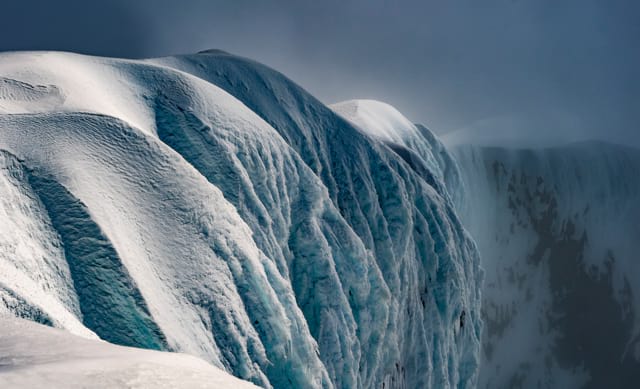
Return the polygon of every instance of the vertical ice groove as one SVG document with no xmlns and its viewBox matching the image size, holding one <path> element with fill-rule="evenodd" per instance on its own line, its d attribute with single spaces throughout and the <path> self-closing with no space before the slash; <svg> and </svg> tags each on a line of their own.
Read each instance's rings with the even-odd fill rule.
<svg viewBox="0 0 640 389">
<path fill-rule="evenodd" d="M 455 164 L 442 145 L 423 127 L 413 126 L 414 140 L 402 146 L 416 157 L 413 166 L 386 142 L 372 141 L 281 75 L 250 61 L 220 53 L 164 59 L 155 61 L 193 74 L 222 88 L 240 100 L 273 127 L 295 153 L 321 181 L 341 219 L 349 225 L 373 260 L 362 263 L 372 275 L 370 291 L 380 290 L 386 302 L 383 311 L 371 310 L 373 306 L 364 304 L 368 297 L 358 301 L 352 290 L 347 292 L 357 329 L 362 356 L 358 366 L 349 367 L 361 386 L 366 387 L 383 383 L 387 386 L 474 386 L 478 361 L 480 318 L 478 308 L 481 277 L 476 248 L 457 220 L 445 185 L 457 186 Z M 316 334 L 322 357 L 330 372 L 335 370 L 336 362 L 327 356 L 335 355 L 340 346 Z M 306 293 L 296 295 L 314 335 L 314 323 L 318 316 L 301 301 L 306 298 Z M 334 262 L 343 288 L 349 278 L 344 276 L 352 262 Z M 323 247 L 307 245 L 294 260 L 293 265 L 311 252 L 323 252 Z M 431 355 L 432 370 L 409 358 L 415 355 Z M 460 332 L 459 325 L 463 310 L 466 315 L 466 329 Z M 304 235 L 313 234 L 314 228 L 305 228 Z M 294 279 L 302 270 L 290 271 Z M 317 299 L 313 303 L 320 307 L 325 303 Z M 424 224 L 417 226 L 417 219 L 425 220 Z M 408 337 L 405 333 L 415 333 L 416 337 Z M 320 275 L 331 271 L 319 269 Z"/>
<path fill-rule="evenodd" d="M 82 318 L 70 271 L 64 256 L 63 245 L 49 218 L 44 205 L 30 184 L 28 171 L 20 160 L 5 150 L 0 150 L 0 266 L 2 270 L 0 274 L 0 311 L 4 312 L 8 311 L 33 320 L 62 327 L 76 334 L 89 337 L 96 336 L 81 323 Z"/>
<path fill-rule="evenodd" d="M 164 337 L 151 318 L 145 303 L 134 282 L 123 266 L 118 255 L 99 227 L 93 222 L 84 205 L 70 194 L 67 190 L 54 180 L 39 172 L 29 171 L 28 176 L 29 183 L 43 203 L 53 226 L 59 234 L 73 282 L 73 287 L 78 298 L 79 308 L 84 325 L 96 333 L 100 338 L 116 344 L 154 349 L 166 349 Z"/>
</svg>

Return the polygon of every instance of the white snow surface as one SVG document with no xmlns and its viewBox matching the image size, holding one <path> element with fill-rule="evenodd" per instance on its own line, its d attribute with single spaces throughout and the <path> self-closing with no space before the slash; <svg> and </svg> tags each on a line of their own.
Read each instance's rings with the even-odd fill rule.
<svg viewBox="0 0 640 389">
<path fill-rule="evenodd" d="M 200 359 L 186 354 L 170 353 L 119 346 L 97 340 L 88 340 L 63 331 L 22 319 L 0 316 L 0 387 L 5 388 L 113 388 L 117 387 L 136 388 L 238 388 L 258 388 L 251 383 L 238 379 Z"/>
<path fill-rule="evenodd" d="M 97 337 L 116 344 L 189 353 L 263 387 L 473 387 L 477 378 L 481 322 L 479 314 L 481 273 L 475 246 L 460 224 L 449 196 L 457 169 L 433 134 L 393 115 L 397 128 L 385 130 L 391 139 L 372 138 L 367 132 L 381 133 L 371 122 L 357 130 L 283 76 L 259 64 L 219 52 L 141 61 L 98 58 L 64 52 L 0 53 L 0 237 L 0 310 L 93 339 Z M 397 111 L 385 107 L 380 118 Z"/>
<path fill-rule="evenodd" d="M 386 103 L 368 99 L 351 100 L 330 105 L 330 108 L 347 120 L 364 133 L 388 145 L 415 169 L 419 173 L 433 174 L 450 189 L 449 194 L 455 198 L 459 193 L 462 185 L 457 164 L 443 143 L 427 128 L 419 124 L 414 124 L 394 107 Z"/>
<path fill-rule="evenodd" d="M 353 123 L 359 128 L 373 136 L 385 141 L 394 143 L 403 144 L 406 139 L 415 136 L 417 130 L 413 124 L 396 109 L 392 106 L 386 103 L 374 100 L 351 100 L 334 104 L 330 106 L 334 111 Z"/>
</svg>

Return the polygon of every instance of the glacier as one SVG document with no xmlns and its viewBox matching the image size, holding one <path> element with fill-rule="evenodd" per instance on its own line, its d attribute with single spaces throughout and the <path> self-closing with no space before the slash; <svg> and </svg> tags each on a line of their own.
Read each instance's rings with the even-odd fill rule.
<svg viewBox="0 0 640 389">
<path fill-rule="evenodd" d="M 87 375 L 98 374 L 106 385 L 126 382 L 143 387 L 177 381 L 205 387 L 252 384 L 264 387 L 368 388 L 465 387 L 625 387 L 640 379 L 640 335 L 637 245 L 640 234 L 640 150 L 596 141 L 554 145 L 457 132 L 438 137 L 423 125 L 414 124 L 390 105 L 374 100 L 353 100 L 326 106 L 279 72 L 253 61 L 215 49 L 195 54 L 140 60 L 101 58 L 58 52 L 0 53 L 0 382 L 5 387 L 73 379 L 81 387 Z M 79 358 L 88 360 L 77 375 L 64 375 Z M 144 359 L 152 362 L 128 369 L 117 358 L 135 364 Z M 46 349 L 46 344 L 68 344 L 64 352 Z M 92 363 L 107 360 L 106 370 Z"/>
<path fill-rule="evenodd" d="M 457 133 L 451 138 L 443 137 L 459 165 L 464 191 L 455 198 L 461 218 L 478 245 L 485 274 L 482 300 L 483 332 L 481 365 L 478 388 L 510 387 L 567 388 L 627 388 L 640 380 L 640 321 L 638 247 L 640 232 L 640 150 L 624 146 L 595 141 L 537 147 L 461 142 Z"/>
<path fill-rule="evenodd" d="M 480 364 L 482 271 L 478 249 L 455 211 L 464 181 L 453 157 L 428 128 L 412 124 L 391 106 L 372 101 L 352 101 L 328 107 L 281 74 L 251 60 L 214 50 L 191 55 L 141 60 L 101 58 L 58 52 L 0 53 L 0 313 L 60 328 L 80 337 L 134 347 L 186 353 L 203 359 L 223 370 L 262 387 L 386 387 L 475 387 Z"/>
</svg>

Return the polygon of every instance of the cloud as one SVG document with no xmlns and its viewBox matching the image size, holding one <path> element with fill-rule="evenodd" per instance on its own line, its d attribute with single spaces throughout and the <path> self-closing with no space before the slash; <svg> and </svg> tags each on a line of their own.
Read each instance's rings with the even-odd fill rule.
<svg viewBox="0 0 640 389">
<path fill-rule="evenodd" d="M 637 48 L 640 26 L 635 20 L 640 12 L 640 3 L 627 0 L 565 0 L 489 0 L 481 2 L 470 0 L 433 1 L 333 0 L 324 1 L 190 0 L 181 1 L 151 0 L 96 2 L 65 1 L 44 3 L 44 8 L 34 7 L 35 0 L 13 2 L 0 30 L 0 48 L 47 48 L 136 57 L 187 53 L 209 48 L 219 48 L 256 59 L 281 71 L 327 103 L 354 98 L 373 98 L 391 103 L 412 119 L 440 132 L 470 127 L 486 118 L 508 116 L 523 118 L 512 132 L 525 135 L 542 127 L 555 131 L 570 131 L 572 137 L 624 140 L 639 145 L 638 116 L 640 109 L 640 52 Z M 571 117 L 571 129 L 559 119 Z"/>
<path fill-rule="evenodd" d="M 69 51 L 106 56 L 129 57 L 141 57 L 146 55 L 151 37 L 147 34 L 143 20 L 124 0 L 96 1 L 70 0 L 55 1 L 43 0 L 9 0 L 3 2 L 0 20 L 0 51 L 19 50 L 54 50 Z"/>
</svg>

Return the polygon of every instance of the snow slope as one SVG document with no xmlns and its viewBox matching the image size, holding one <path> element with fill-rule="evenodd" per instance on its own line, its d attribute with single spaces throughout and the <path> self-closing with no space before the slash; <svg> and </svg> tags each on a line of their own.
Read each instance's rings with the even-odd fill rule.
<svg viewBox="0 0 640 389">
<path fill-rule="evenodd" d="M 112 388 L 116 387 L 139 388 L 174 388 L 178 387 L 199 388 L 258 388 L 248 382 L 240 380 L 198 358 L 188 355 L 153 351 L 117 346 L 101 341 L 85 339 L 65 332 L 21 319 L 0 316 L 0 387 L 5 388 L 47 387 L 52 388 Z"/>
<path fill-rule="evenodd" d="M 443 195 L 446 188 L 437 186 L 443 182 L 449 189 L 448 194 L 455 198 L 459 193 L 462 184 L 458 167 L 453 157 L 440 140 L 428 129 L 422 125 L 412 123 L 391 105 L 376 100 L 352 100 L 331 105 L 333 110 L 366 134 L 383 142 L 405 161 L 419 174 Z"/>
<path fill-rule="evenodd" d="M 640 235 L 640 150 L 597 142 L 585 142 L 542 149 L 515 149 L 458 145 L 453 150 L 462 172 L 466 193 L 460 207 L 460 213 L 479 248 L 486 277 L 483 292 L 483 314 L 485 326 L 479 386 L 485 388 L 503 387 L 624 388 L 640 379 L 640 267 L 637 248 Z"/>
<path fill-rule="evenodd" d="M 402 150 L 353 126 L 280 74 L 257 63 L 219 52 L 141 61 L 96 58 L 64 53 L 13 53 L 0 55 L 0 148 L 3 232 L 0 242 L 0 310 L 116 344 L 182 352 L 198 356 L 235 375 L 265 387 L 470 387 L 476 383 L 481 323 L 479 313 L 481 276 L 477 250 L 456 215 L 443 168 L 446 154 L 428 131 L 417 131 L 411 141 L 421 145 L 410 159 Z"/>
</svg>

